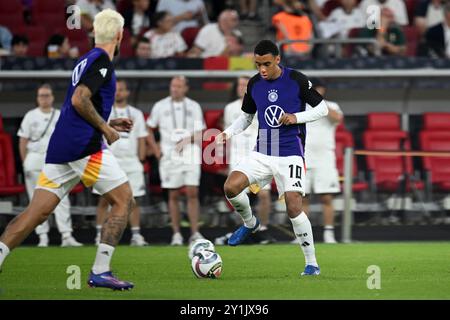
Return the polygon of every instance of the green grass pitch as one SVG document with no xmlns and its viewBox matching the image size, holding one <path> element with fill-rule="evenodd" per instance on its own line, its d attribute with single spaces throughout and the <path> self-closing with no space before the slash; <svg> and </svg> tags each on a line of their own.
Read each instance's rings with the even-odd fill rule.
<svg viewBox="0 0 450 320">
<path fill-rule="evenodd" d="M 450 242 L 399 242 L 393 243 L 361 243 L 332 245 L 316 244 L 316 252 L 322 273 L 316 277 L 299 277 L 304 265 L 303 255 L 298 245 L 290 244 L 240 246 L 236 247 L 216 246 L 216 250 L 221 256 L 224 263 L 221 279 L 196 279 L 191 270 L 187 247 L 151 246 L 142 248 L 121 246 L 116 249 L 112 264 L 113 271 L 120 277 L 135 283 L 135 288 L 128 292 L 115 292 L 108 289 L 86 287 L 86 280 L 96 252 L 95 246 L 79 248 L 47 248 L 19 247 L 7 259 L 0 274 L 0 299 L 162 299 L 166 300 L 205 299 L 267 299 L 271 300 L 336 299 L 450 299 Z M 69 290 L 66 285 L 69 276 L 66 272 L 69 265 L 78 265 L 81 271 L 81 289 Z M 379 267 L 381 289 L 368 289 L 367 282 L 371 274 L 366 271 L 371 264 Z"/>
</svg>

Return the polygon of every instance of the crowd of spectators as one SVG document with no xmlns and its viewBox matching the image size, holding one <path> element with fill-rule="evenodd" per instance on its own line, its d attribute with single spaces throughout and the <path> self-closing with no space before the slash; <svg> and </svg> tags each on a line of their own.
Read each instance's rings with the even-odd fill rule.
<svg viewBox="0 0 450 320">
<path fill-rule="evenodd" d="M 61 57 L 76 58 L 88 51 L 92 44 L 92 23 L 94 15 L 106 8 L 112 8 L 121 12 L 125 19 L 125 29 L 121 52 L 122 57 L 156 58 L 183 57 L 240 56 L 244 54 L 245 45 L 252 47 L 241 28 L 243 21 L 257 21 L 254 27 L 260 30 L 261 38 L 272 38 L 279 42 L 293 40 L 298 42 L 285 42 L 281 46 L 283 54 L 308 58 L 336 56 L 341 57 L 368 56 L 420 56 L 450 58 L 450 0 L 271 0 L 266 8 L 271 13 L 268 21 L 262 18 L 262 0 L 227 0 L 223 1 L 197 0 L 66 0 L 63 6 L 55 6 L 45 9 L 45 3 L 57 3 L 49 0 L 12 0 L 0 3 L 0 55 Z M 77 4 L 81 30 L 72 30 L 65 25 L 73 11 L 67 9 Z M 15 4 L 23 10 L 23 21 L 12 19 L 8 12 Z M 339 44 L 351 38 L 356 38 L 364 42 L 357 44 Z"/>
</svg>

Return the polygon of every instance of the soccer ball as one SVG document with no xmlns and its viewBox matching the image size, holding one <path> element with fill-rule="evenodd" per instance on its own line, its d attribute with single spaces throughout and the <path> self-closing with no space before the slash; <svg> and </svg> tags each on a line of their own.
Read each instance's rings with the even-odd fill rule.
<svg viewBox="0 0 450 320">
<path fill-rule="evenodd" d="M 212 278 L 214 279 L 219 278 L 222 272 L 223 265 L 222 260 L 219 254 L 215 252 L 205 250 L 201 250 L 191 259 L 191 265 L 193 273 L 195 274 L 197 278 Z"/>
<path fill-rule="evenodd" d="M 199 252 L 203 250 L 206 250 L 214 252 L 215 250 L 214 244 L 210 241 L 206 239 L 198 239 L 194 241 L 193 241 L 189 247 L 189 251 L 188 253 L 189 259 L 191 259 Z"/>
</svg>

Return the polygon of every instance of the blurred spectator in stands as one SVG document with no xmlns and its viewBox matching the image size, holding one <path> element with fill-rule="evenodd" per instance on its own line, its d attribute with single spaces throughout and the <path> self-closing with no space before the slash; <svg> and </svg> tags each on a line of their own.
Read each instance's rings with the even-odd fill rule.
<svg viewBox="0 0 450 320">
<path fill-rule="evenodd" d="M 243 54 L 244 48 L 244 44 L 242 36 L 235 34 L 231 34 L 227 36 L 226 35 L 226 40 L 227 46 L 224 52 L 225 57 L 226 56 L 233 57 L 240 56 Z"/>
<path fill-rule="evenodd" d="M 444 4 L 442 0 L 421 0 L 418 4 L 416 8 L 414 19 L 414 24 L 419 32 L 420 35 L 423 35 L 427 29 L 443 22 L 444 20 Z"/>
<path fill-rule="evenodd" d="M 53 34 L 46 45 L 44 54 L 49 58 L 78 58 L 79 54 L 79 49 L 75 47 L 71 48 L 69 40 L 66 36 L 59 34 Z"/>
<path fill-rule="evenodd" d="M 393 12 L 395 16 L 395 21 L 398 25 L 403 26 L 408 25 L 408 16 L 406 6 L 403 0 L 363 0 L 360 4 L 361 9 L 366 18 L 369 18 L 373 13 L 369 8 L 369 6 L 377 5 L 381 9 L 385 8 L 389 8 Z"/>
<path fill-rule="evenodd" d="M 291 40 L 309 40 L 313 38 L 313 25 L 309 17 L 301 8 L 303 8 L 299 1 L 293 0 L 283 0 L 276 3 L 282 3 L 282 11 L 276 14 L 272 18 L 272 24 L 276 30 L 276 41 Z M 301 42 L 283 45 L 281 48 L 282 52 L 286 55 L 301 55 L 305 56 L 309 54 L 312 48 L 312 44 Z"/>
<path fill-rule="evenodd" d="M 164 58 L 178 56 L 183 56 L 185 51 L 187 50 L 187 46 L 179 32 L 173 31 L 174 23 L 174 19 L 172 15 L 166 11 L 160 11 L 155 14 L 152 19 L 152 24 L 155 27 L 146 32 L 143 36 L 150 40 L 150 58 Z"/>
<path fill-rule="evenodd" d="M 316 21 L 321 21 L 326 19 L 326 16 L 322 12 L 321 8 L 318 4 L 318 0 L 273 0 L 274 5 L 280 7 L 279 11 L 297 12 L 298 14 L 300 13 L 307 14 L 311 20 Z"/>
<path fill-rule="evenodd" d="M 240 14 L 240 19 L 243 20 L 258 20 L 259 18 L 257 14 L 257 0 L 239 0 Z"/>
<path fill-rule="evenodd" d="M 81 25 L 83 29 L 89 32 L 93 30 L 93 20 L 96 14 L 105 9 L 109 8 L 115 10 L 115 4 L 110 0 L 77 0 L 75 5 L 79 6 L 81 13 Z"/>
<path fill-rule="evenodd" d="M 151 50 L 150 44 L 150 40 L 148 38 L 142 37 L 137 41 L 135 52 L 136 57 L 140 58 L 144 58 L 146 59 L 150 58 Z"/>
<path fill-rule="evenodd" d="M 159 0 L 156 10 L 157 12 L 162 11 L 166 11 L 170 13 L 174 18 L 175 26 L 175 31 L 179 32 L 181 33 L 185 28 L 192 27 L 201 27 L 209 22 L 205 6 L 203 0 Z"/>
<path fill-rule="evenodd" d="M 450 58 L 450 2 L 447 2 L 444 6 L 444 21 L 437 25 L 428 29 L 425 34 L 426 44 L 426 54 L 431 57 Z"/>
<path fill-rule="evenodd" d="M 11 55 L 19 57 L 23 57 L 27 56 L 29 44 L 29 41 L 27 37 L 23 35 L 14 35 L 11 42 Z"/>
<path fill-rule="evenodd" d="M 124 28 L 126 28 L 130 31 L 131 37 L 131 45 L 135 45 L 137 42 L 137 38 L 144 29 L 150 28 L 151 17 L 150 4 L 150 0 L 133 0 L 133 7 L 128 10 L 124 12 L 124 19 L 125 21 Z"/>
<path fill-rule="evenodd" d="M 338 7 L 331 12 L 327 19 L 327 21 L 336 23 L 340 30 L 339 35 L 340 38 L 347 38 L 350 30 L 356 28 L 362 28 L 366 26 L 366 21 L 364 16 L 361 10 L 357 5 L 357 0 L 340 0 L 342 7 Z"/>
<path fill-rule="evenodd" d="M 374 29 L 365 28 L 359 33 L 359 37 L 364 38 L 375 38 L 381 51 L 381 55 L 385 55 L 400 56 L 405 54 L 406 50 L 406 43 L 405 36 L 401 28 L 396 24 L 394 14 L 389 8 L 386 7 L 381 10 L 380 25 L 380 29 L 372 28 Z M 378 55 L 377 49 L 374 45 L 370 44 L 363 47 L 359 45 L 358 49 L 361 55 Z"/>
<path fill-rule="evenodd" d="M 203 27 L 198 34 L 191 49 L 188 53 L 188 56 L 193 57 L 200 57 L 205 58 L 215 56 L 220 56 L 222 55 L 229 56 L 231 52 L 235 51 L 235 48 L 229 48 L 230 44 L 233 45 L 233 40 L 229 37 L 241 37 L 241 33 L 237 28 L 239 24 L 239 17 L 237 11 L 228 9 L 222 12 L 219 17 L 217 23 L 211 23 Z"/>
<path fill-rule="evenodd" d="M 3 49 L 3 51 L 9 53 L 9 52 L 11 49 L 11 44 L 13 36 L 7 27 L 3 26 L 0 25 L 0 49 Z"/>
</svg>

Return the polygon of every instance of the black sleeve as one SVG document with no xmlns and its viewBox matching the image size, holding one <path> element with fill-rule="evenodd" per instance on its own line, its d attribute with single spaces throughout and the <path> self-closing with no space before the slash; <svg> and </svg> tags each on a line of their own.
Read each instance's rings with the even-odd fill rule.
<svg viewBox="0 0 450 320">
<path fill-rule="evenodd" d="M 299 88 L 299 96 L 302 102 L 308 104 L 312 107 L 317 106 L 324 98 L 313 88 L 311 83 L 305 75 L 297 71 L 293 70 L 291 73 L 291 78 L 298 82 Z"/>
<path fill-rule="evenodd" d="M 101 54 L 90 66 L 82 76 L 78 84 L 82 84 L 89 88 L 92 94 L 94 96 L 102 86 L 106 82 L 110 81 L 112 73 L 112 64 L 106 54 Z"/>
<path fill-rule="evenodd" d="M 243 99 L 243 102 L 241 110 L 246 113 L 251 114 L 255 114 L 257 111 L 257 107 L 255 102 L 252 96 L 251 91 L 255 80 L 254 79 L 256 78 L 251 78 L 248 83 L 246 92 Z"/>
</svg>

